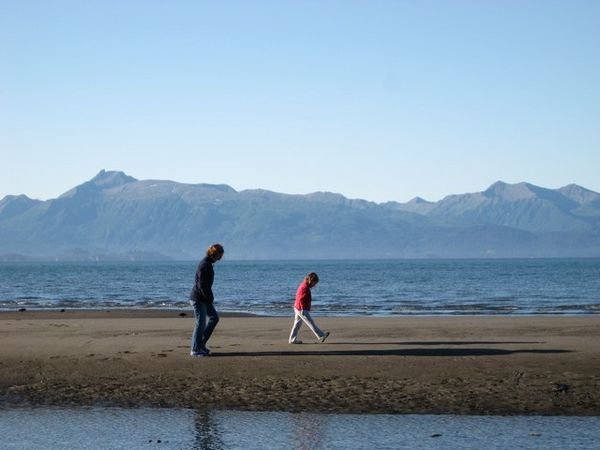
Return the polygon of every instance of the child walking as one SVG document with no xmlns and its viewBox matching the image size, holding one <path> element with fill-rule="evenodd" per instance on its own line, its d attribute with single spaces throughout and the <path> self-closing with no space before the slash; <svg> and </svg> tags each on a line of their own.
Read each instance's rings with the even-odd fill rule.
<svg viewBox="0 0 600 450">
<path fill-rule="evenodd" d="M 330 333 L 326 331 L 324 332 L 317 326 L 310 314 L 311 302 L 312 301 L 311 290 L 319 281 L 318 275 L 314 272 L 310 272 L 302 281 L 297 288 L 294 305 L 295 317 L 289 339 L 289 344 L 300 344 L 303 342 L 296 338 L 303 321 L 310 329 L 321 343 L 325 342 Z"/>
</svg>

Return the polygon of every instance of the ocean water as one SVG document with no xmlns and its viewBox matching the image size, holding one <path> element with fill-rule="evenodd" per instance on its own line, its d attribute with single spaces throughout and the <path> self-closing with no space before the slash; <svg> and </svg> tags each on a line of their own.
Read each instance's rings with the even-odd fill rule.
<svg viewBox="0 0 600 450">
<path fill-rule="evenodd" d="M 322 280 L 313 291 L 314 310 L 319 315 L 479 315 L 578 314 L 600 314 L 600 259 L 525 259 L 505 260 L 491 259 L 487 260 L 441 260 L 225 261 L 215 264 L 215 292 L 218 309 L 224 312 L 245 312 L 262 315 L 289 315 L 296 287 L 307 272 L 316 271 Z M 0 310 L 83 308 L 189 308 L 188 299 L 197 263 L 189 262 L 140 262 L 40 263 L 36 262 L 0 263 Z"/>
<path fill-rule="evenodd" d="M 221 450 L 226 449 L 282 449 L 293 450 L 344 449 L 487 449 L 543 449 L 548 450 L 597 449 L 600 441 L 600 417 L 486 416 L 386 415 L 317 414 L 303 413 L 221 411 L 202 412 L 186 409 L 56 408 L 0 409 L 0 446 L 4 449 L 140 449 L 144 448 Z"/>
</svg>

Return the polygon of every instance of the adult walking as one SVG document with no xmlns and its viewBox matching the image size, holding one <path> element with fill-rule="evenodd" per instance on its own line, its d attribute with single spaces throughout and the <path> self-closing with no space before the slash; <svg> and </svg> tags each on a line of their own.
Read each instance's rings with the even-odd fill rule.
<svg viewBox="0 0 600 450">
<path fill-rule="evenodd" d="M 295 314 L 294 321 L 288 341 L 291 344 L 301 344 L 302 342 L 297 338 L 302 322 L 306 323 L 309 328 L 321 343 L 325 342 L 330 333 L 327 331 L 322 331 L 315 323 L 310 313 L 312 299 L 311 290 L 319 281 L 318 275 L 313 271 L 306 275 L 297 288 L 294 305 L 294 310 Z"/>
<path fill-rule="evenodd" d="M 191 350 L 190 356 L 195 357 L 202 357 L 210 355 L 210 351 L 206 345 L 212 334 L 219 320 L 219 316 L 214 306 L 214 296 L 212 291 L 212 287 L 214 279 L 214 270 L 213 265 L 223 257 L 224 253 L 224 247 L 220 244 L 213 244 L 207 250 L 206 255 L 199 263 L 195 276 L 195 282 L 190 294 L 190 302 L 194 309 L 195 322 L 195 326 L 192 337 Z"/>
</svg>

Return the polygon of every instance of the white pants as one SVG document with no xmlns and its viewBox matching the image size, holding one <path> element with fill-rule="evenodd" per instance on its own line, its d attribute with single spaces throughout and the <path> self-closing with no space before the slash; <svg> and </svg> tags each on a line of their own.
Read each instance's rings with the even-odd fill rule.
<svg viewBox="0 0 600 450">
<path fill-rule="evenodd" d="M 317 326 L 310 314 L 308 310 L 299 310 L 294 308 L 295 313 L 295 317 L 289 340 L 290 343 L 296 341 L 298 333 L 303 322 L 305 322 L 310 329 L 316 336 L 318 339 L 324 336 L 324 332 Z"/>
</svg>

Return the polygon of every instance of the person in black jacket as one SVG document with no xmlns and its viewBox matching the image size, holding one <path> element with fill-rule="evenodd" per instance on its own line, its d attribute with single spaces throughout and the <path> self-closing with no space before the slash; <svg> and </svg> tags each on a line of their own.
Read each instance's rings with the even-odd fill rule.
<svg viewBox="0 0 600 450">
<path fill-rule="evenodd" d="M 212 289 L 214 278 L 214 273 L 213 264 L 220 260 L 224 254 L 224 247 L 220 244 L 213 244 L 208 249 L 205 256 L 199 263 L 195 276 L 195 282 L 190 294 L 190 302 L 194 309 L 195 322 L 195 326 L 192 337 L 191 349 L 190 356 L 197 357 L 209 356 L 210 351 L 206 346 L 207 342 L 210 338 L 219 320 L 219 316 L 213 304 L 214 300 Z"/>
</svg>

